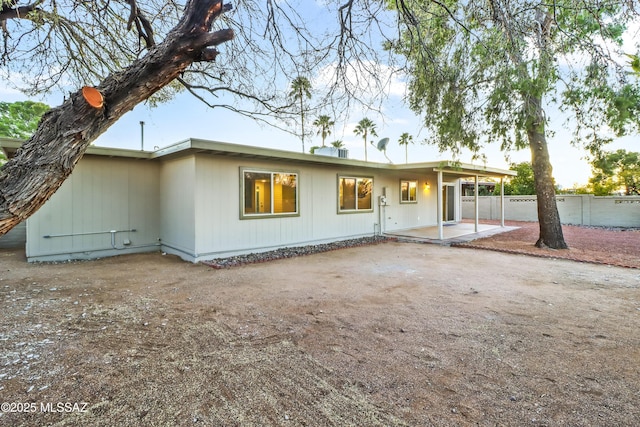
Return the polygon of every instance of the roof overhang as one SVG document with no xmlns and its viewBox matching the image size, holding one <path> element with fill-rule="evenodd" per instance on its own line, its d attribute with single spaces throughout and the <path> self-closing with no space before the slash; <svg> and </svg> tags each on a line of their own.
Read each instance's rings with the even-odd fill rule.
<svg viewBox="0 0 640 427">
<path fill-rule="evenodd" d="M 452 161 L 444 161 L 401 164 L 381 163 L 288 151 L 198 139 L 188 139 L 152 152 L 146 151 L 111 148 L 90 145 L 84 153 L 90 155 L 139 159 L 162 160 L 182 157 L 199 154 L 204 155 L 212 155 L 283 162 L 288 163 L 322 165 L 355 168 L 402 171 L 421 173 L 435 173 L 442 172 L 445 180 L 476 176 L 480 177 L 503 178 L 517 175 L 514 171 Z M 0 138 L 0 146 L 8 158 L 12 157 L 24 141 L 10 138 Z"/>
<path fill-rule="evenodd" d="M 335 165 L 355 167 L 382 168 L 386 168 L 386 164 L 350 159 L 346 159 L 328 156 L 294 152 L 283 150 L 235 144 L 231 143 L 197 139 L 189 139 L 184 141 L 165 147 L 152 153 L 152 158 L 174 158 L 197 154 L 219 155 L 231 157 L 266 160 L 276 160 L 281 162 L 326 165 Z"/>
<path fill-rule="evenodd" d="M 152 158 L 172 158 L 195 154 L 206 154 L 266 160 L 277 160 L 281 162 L 342 166 L 384 170 L 393 170 L 415 172 L 431 172 L 435 173 L 442 171 L 447 179 L 477 176 L 482 177 L 502 178 L 518 175 L 515 171 L 452 161 L 444 161 L 401 164 L 381 163 L 319 155 L 280 150 L 198 139 L 189 139 L 156 151 L 152 153 Z"/>
<path fill-rule="evenodd" d="M 152 152 L 117 148 L 103 147 L 90 145 L 85 152 L 85 154 L 109 157 L 116 157 L 136 159 L 151 159 Z M 0 147 L 8 159 L 9 158 L 13 157 L 24 141 L 19 139 L 5 138 L 0 137 Z"/>
<path fill-rule="evenodd" d="M 20 146 L 22 145 L 23 141 L 18 139 L 0 137 L 0 148 L 2 152 L 7 158 L 11 158 Z"/>
</svg>

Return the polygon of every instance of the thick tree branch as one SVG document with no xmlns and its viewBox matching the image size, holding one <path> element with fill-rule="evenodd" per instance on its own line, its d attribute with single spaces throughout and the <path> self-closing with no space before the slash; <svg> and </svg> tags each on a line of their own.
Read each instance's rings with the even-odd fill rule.
<svg viewBox="0 0 640 427">
<path fill-rule="evenodd" d="M 135 23 L 137 31 L 139 35 L 145 42 L 147 49 L 155 45 L 154 32 L 151 24 L 147 18 L 141 12 L 137 5 L 136 0 L 127 0 L 131 7 L 131 11 L 127 25 L 127 30 L 130 30 L 133 24 Z"/>
<path fill-rule="evenodd" d="M 190 65 L 205 58 L 216 58 L 210 52 L 211 47 L 233 39 L 233 30 L 222 30 L 209 34 L 213 23 L 229 7 L 223 7 L 221 0 L 193 0 L 188 3 L 183 17 L 162 43 L 153 46 L 146 55 L 123 70 L 106 77 L 97 88 L 104 96 L 104 107 L 100 109 L 92 108 L 84 99 L 80 91 L 73 94 L 60 106 L 49 111 L 42 119 L 35 134 L 19 148 L 15 156 L 0 169 L 0 236 L 35 212 L 62 184 L 90 144 L 94 140 L 127 112 L 181 75 Z"/>
<path fill-rule="evenodd" d="M 15 8 L 14 9 L 13 5 L 9 6 L 4 5 L 4 7 L 0 11 L 0 22 L 5 21 L 12 19 L 31 19 L 27 16 L 32 12 L 38 10 L 37 3 L 28 5 Z"/>
</svg>

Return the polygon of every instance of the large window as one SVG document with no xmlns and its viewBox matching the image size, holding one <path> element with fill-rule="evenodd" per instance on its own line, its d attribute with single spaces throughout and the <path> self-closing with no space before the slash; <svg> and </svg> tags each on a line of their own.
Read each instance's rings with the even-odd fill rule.
<svg viewBox="0 0 640 427">
<path fill-rule="evenodd" d="M 277 216 L 298 215 L 298 174 L 290 172 L 277 172 L 242 169 L 242 218 L 252 218 L 268 216 Z"/>
<path fill-rule="evenodd" d="M 343 213 L 348 212 L 352 212 L 371 211 L 373 208 L 372 201 L 373 179 L 371 178 L 338 176 L 338 190 L 339 198 L 338 202 L 339 212 Z"/>
<path fill-rule="evenodd" d="M 416 180 L 400 180 L 400 203 L 417 203 L 417 184 L 418 184 Z"/>
</svg>

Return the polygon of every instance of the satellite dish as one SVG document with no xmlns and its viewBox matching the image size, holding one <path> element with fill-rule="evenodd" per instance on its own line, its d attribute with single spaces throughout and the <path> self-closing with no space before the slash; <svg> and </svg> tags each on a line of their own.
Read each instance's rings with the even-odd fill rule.
<svg viewBox="0 0 640 427">
<path fill-rule="evenodd" d="M 377 145 L 377 149 L 380 151 L 386 151 L 386 148 L 389 142 L 389 138 L 385 137 L 380 140 Z"/>
<path fill-rule="evenodd" d="M 377 144 L 376 147 L 378 150 L 383 152 L 386 159 L 391 163 L 393 163 L 389 158 L 386 153 L 386 148 L 389 142 L 389 138 L 385 137 L 386 138 L 382 138 Z M 373 141 L 371 141 L 371 145 L 374 145 Z"/>
</svg>

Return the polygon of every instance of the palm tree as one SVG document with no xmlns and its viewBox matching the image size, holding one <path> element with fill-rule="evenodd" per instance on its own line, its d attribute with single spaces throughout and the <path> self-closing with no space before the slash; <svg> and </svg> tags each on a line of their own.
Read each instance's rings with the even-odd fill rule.
<svg viewBox="0 0 640 427">
<path fill-rule="evenodd" d="M 305 136 L 304 127 L 304 101 L 305 97 L 310 100 L 311 96 L 311 84 L 307 78 L 302 76 L 298 76 L 292 81 L 291 86 L 291 91 L 288 96 L 295 101 L 300 101 L 301 127 L 302 147 L 302 151 L 304 154 L 304 134 Z"/>
<path fill-rule="evenodd" d="M 325 147 L 325 140 L 327 136 L 331 134 L 331 129 L 329 128 L 335 124 L 328 115 L 320 115 L 313 123 L 313 125 L 319 128 L 317 134 L 322 136 L 322 147 Z"/>
<path fill-rule="evenodd" d="M 369 135 L 373 136 L 377 136 L 376 129 L 376 125 L 369 119 L 365 117 L 355 126 L 354 133 L 357 135 L 361 135 L 363 136 L 365 151 L 365 161 L 367 161 L 367 136 Z"/>
<path fill-rule="evenodd" d="M 404 145 L 405 147 L 405 163 L 408 163 L 408 147 L 409 143 L 413 143 L 413 136 L 406 132 L 402 134 L 401 135 L 398 141 L 399 145 Z"/>
<path fill-rule="evenodd" d="M 336 140 L 331 143 L 331 146 L 335 148 L 343 148 L 344 146 L 344 144 L 342 140 Z"/>
</svg>

